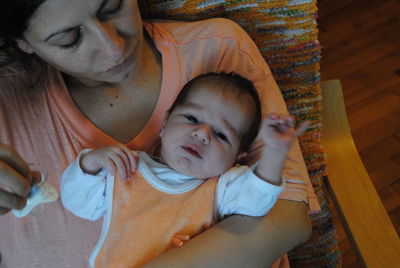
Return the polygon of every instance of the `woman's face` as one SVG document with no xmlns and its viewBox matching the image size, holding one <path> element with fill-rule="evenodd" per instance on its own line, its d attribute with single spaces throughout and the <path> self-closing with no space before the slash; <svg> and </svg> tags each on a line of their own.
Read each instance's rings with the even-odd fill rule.
<svg viewBox="0 0 400 268">
<path fill-rule="evenodd" d="M 31 19 L 24 35 L 24 40 L 19 40 L 18 43 L 21 49 L 28 53 L 33 53 L 61 71 L 72 76 L 85 84 L 92 84 L 98 82 L 119 83 L 131 73 L 139 69 L 141 52 L 144 40 L 143 35 L 142 23 L 138 7 L 137 0 L 47 0 L 40 6 Z"/>
</svg>

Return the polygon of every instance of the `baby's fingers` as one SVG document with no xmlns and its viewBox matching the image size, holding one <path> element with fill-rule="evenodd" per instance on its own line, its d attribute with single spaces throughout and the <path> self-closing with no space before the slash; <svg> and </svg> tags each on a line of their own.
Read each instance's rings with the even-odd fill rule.
<svg viewBox="0 0 400 268">
<path fill-rule="evenodd" d="M 287 116 L 282 120 L 284 120 L 284 124 L 288 127 L 291 128 L 289 127 L 294 127 L 296 123 L 296 120 L 291 116 Z"/>
<path fill-rule="evenodd" d="M 114 152 L 111 158 L 115 165 L 117 169 L 118 174 L 121 179 L 126 179 L 130 174 L 132 169 L 131 164 L 131 159 L 130 161 L 131 156 L 131 152 L 125 145 L 121 144 L 117 144 L 114 148 Z"/>
<path fill-rule="evenodd" d="M 274 126 L 280 124 L 278 123 L 282 123 L 282 120 L 279 115 L 271 113 L 272 114 L 270 114 L 266 117 L 266 121 L 268 126 Z"/>
<path fill-rule="evenodd" d="M 110 158 L 113 163 L 113 164 L 115 167 L 114 175 L 119 175 L 117 176 L 121 179 L 123 179 L 127 178 L 129 167 L 128 169 L 129 162 L 127 162 L 123 159 L 122 158 L 121 154 L 114 154 L 110 156 Z"/>
<path fill-rule="evenodd" d="M 286 115 L 281 115 L 270 113 L 272 114 L 269 114 L 266 121 L 268 126 L 273 128 L 277 131 L 281 133 L 284 133 L 288 131 L 288 129 L 293 128 L 295 125 L 295 120 L 293 117 Z"/>
<path fill-rule="evenodd" d="M 115 176 L 117 170 L 116 165 L 115 166 L 113 159 L 112 161 L 111 157 L 108 157 L 108 158 L 104 160 L 103 164 L 103 168 L 105 168 L 106 169 L 108 173 L 113 174 L 111 175 Z"/>
<path fill-rule="evenodd" d="M 129 165 L 129 170 L 127 171 L 131 173 L 135 171 L 137 167 L 138 157 L 134 152 L 125 146 L 123 148 L 124 154 L 125 154 L 127 158 L 126 161 L 127 161 Z"/>
<path fill-rule="evenodd" d="M 308 128 L 310 126 L 310 122 L 309 121 L 305 121 L 301 123 L 300 123 L 297 128 L 296 131 L 296 136 L 298 137 L 304 133 L 305 133 L 305 132 Z"/>
</svg>

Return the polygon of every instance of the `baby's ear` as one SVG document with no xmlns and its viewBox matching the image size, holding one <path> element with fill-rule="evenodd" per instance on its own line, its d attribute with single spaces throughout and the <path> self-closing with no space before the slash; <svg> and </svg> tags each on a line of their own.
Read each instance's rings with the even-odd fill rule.
<svg viewBox="0 0 400 268">
<path fill-rule="evenodd" d="M 246 158 L 247 154 L 247 152 L 242 152 L 240 153 L 239 153 L 236 160 L 238 163 L 242 163 L 242 161 Z"/>
<path fill-rule="evenodd" d="M 19 48 L 24 52 L 28 54 L 30 54 L 34 53 L 33 49 L 30 44 L 26 41 L 22 39 L 17 39 L 16 41 Z"/>
<path fill-rule="evenodd" d="M 165 115 L 164 121 L 163 121 L 159 135 L 159 137 L 162 137 L 164 130 L 164 128 L 169 117 L 170 112 L 168 111 L 170 110 L 168 110 Z"/>
</svg>

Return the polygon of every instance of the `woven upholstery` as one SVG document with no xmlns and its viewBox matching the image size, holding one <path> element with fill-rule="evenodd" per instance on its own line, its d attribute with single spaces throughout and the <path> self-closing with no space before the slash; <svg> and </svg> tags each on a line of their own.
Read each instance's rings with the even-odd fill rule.
<svg viewBox="0 0 400 268">
<path fill-rule="evenodd" d="M 324 191 L 323 178 L 326 174 L 325 155 L 323 151 L 320 138 L 321 122 L 321 90 L 319 86 L 319 71 L 320 47 L 317 37 L 318 33 L 316 19 L 317 9 L 315 0 L 255 0 L 251 1 L 239 0 L 234 1 L 214 0 L 150 0 L 152 17 L 183 20 L 196 20 L 217 17 L 223 17 L 231 19 L 241 25 L 255 41 L 265 59 L 268 63 L 281 90 L 288 107 L 290 113 L 300 120 L 308 120 L 312 122 L 312 127 L 301 138 L 300 142 L 310 177 L 315 191 L 320 203 L 322 211 L 311 216 L 313 225 L 313 234 L 310 240 L 294 249 L 289 254 L 291 267 L 340 267 L 340 256 L 332 218 Z"/>
</svg>

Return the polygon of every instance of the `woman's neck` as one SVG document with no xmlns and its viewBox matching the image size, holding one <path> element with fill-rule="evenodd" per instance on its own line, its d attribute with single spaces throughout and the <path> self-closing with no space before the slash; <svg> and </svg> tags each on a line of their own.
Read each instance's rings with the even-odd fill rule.
<svg viewBox="0 0 400 268">
<path fill-rule="evenodd" d="M 138 72 L 130 75 L 120 83 L 116 84 L 105 84 L 90 86 L 81 83 L 75 79 L 67 78 L 66 81 L 69 91 L 76 105 L 85 116 L 101 130 L 119 142 L 126 143 L 130 142 L 143 128 L 147 123 L 156 106 L 161 89 L 162 73 L 162 66 L 160 53 L 156 49 L 152 42 L 148 40 L 142 49 L 141 60 L 141 67 Z"/>
</svg>

